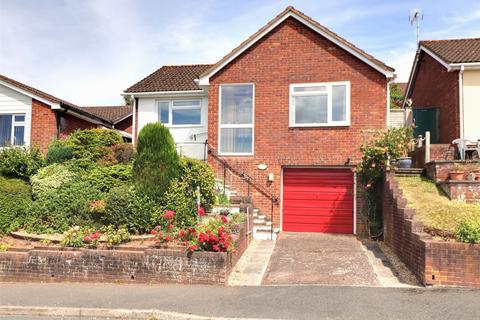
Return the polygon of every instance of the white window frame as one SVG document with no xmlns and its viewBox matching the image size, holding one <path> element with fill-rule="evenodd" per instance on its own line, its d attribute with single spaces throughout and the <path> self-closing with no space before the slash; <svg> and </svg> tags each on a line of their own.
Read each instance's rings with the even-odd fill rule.
<svg viewBox="0 0 480 320">
<path fill-rule="evenodd" d="M 255 83 L 225 83 L 220 85 L 219 86 L 218 111 L 219 116 L 218 117 L 218 154 L 224 156 L 254 156 L 254 148 L 255 134 L 254 130 L 255 116 Z M 244 86 L 247 85 L 252 85 L 252 120 L 251 124 L 222 124 L 221 121 L 221 109 L 222 86 Z M 221 152 L 221 129 L 230 129 L 239 128 L 243 128 L 252 129 L 252 148 L 251 152 Z"/>
<path fill-rule="evenodd" d="M 10 145 L 7 147 L 23 147 L 27 146 L 27 140 L 26 142 L 27 134 L 27 114 L 25 113 L 0 113 L 0 115 L 5 116 L 11 116 L 12 120 L 12 125 L 10 137 Z M 24 129 L 24 140 L 22 145 L 14 145 L 14 137 L 15 127 L 23 127 Z M 15 120 L 15 116 L 23 116 L 25 120 L 21 121 L 17 121 Z M 4 146 L 0 146 L 0 149 L 6 147 Z"/>
<path fill-rule="evenodd" d="M 157 120 L 160 124 L 160 109 L 159 102 L 168 102 L 169 114 L 169 123 L 161 123 L 165 126 L 171 128 L 182 128 L 201 127 L 204 125 L 203 112 L 203 104 L 202 99 L 159 99 L 155 101 Z M 200 109 L 200 124 L 173 124 L 173 109 L 177 110 Z M 188 102 L 193 101 L 199 102 L 199 106 L 176 106 L 178 107 L 173 106 L 173 102 Z"/>
<path fill-rule="evenodd" d="M 310 83 L 306 83 L 290 84 L 289 97 L 289 127 L 329 127 L 350 126 L 350 81 L 343 81 L 341 82 L 332 82 Z M 295 123 L 295 102 L 294 98 L 298 96 L 309 96 L 317 94 L 319 95 L 327 93 L 327 123 Z M 333 106 L 332 105 L 332 86 L 344 85 L 346 88 L 346 114 L 345 121 L 332 121 Z M 322 86 L 326 87 L 326 91 L 316 91 L 294 92 L 294 88 L 303 87 L 315 87 L 318 86 Z"/>
</svg>

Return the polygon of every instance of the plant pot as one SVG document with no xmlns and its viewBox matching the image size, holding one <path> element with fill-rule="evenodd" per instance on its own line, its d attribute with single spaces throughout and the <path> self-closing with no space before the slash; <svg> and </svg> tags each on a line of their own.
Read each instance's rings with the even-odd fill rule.
<svg viewBox="0 0 480 320">
<path fill-rule="evenodd" d="M 475 177 L 475 181 L 480 181 L 480 174 L 477 174 Z"/>
<path fill-rule="evenodd" d="M 449 179 L 452 180 L 456 181 L 460 180 L 464 180 L 464 171 L 450 171 L 449 174 Z"/>
<path fill-rule="evenodd" d="M 402 157 L 397 160 L 397 167 L 400 168 L 411 168 L 412 164 L 412 158 L 410 157 Z"/>
</svg>

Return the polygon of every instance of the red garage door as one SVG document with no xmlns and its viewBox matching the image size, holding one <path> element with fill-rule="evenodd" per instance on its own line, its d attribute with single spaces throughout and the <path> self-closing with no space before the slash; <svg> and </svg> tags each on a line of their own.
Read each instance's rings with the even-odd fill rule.
<svg viewBox="0 0 480 320">
<path fill-rule="evenodd" d="M 353 172 L 349 169 L 318 169 L 293 168 L 284 170 L 283 183 L 283 231 L 306 232 L 341 233 L 348 234 L 353 233 L 353 217 L 354 197 Z"/>
</svg>

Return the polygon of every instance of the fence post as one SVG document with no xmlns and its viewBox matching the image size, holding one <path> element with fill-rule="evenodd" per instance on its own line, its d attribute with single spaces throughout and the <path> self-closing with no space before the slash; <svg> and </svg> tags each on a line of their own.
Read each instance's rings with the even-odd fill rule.
<svg viewBox="0 0 480 320">
<path fill-rule="evenodd" d="M 425 136 L 425 163 L 431 162 L 430 161 L 430 156 L 431 158 L 430 151 L 430 132 L 428 131 L 426 131 Z"/>
<path fill-rule="evenodd" d="M 418 135 L 417 143 L 417 147 L 420 148 L 423 146 L 423 137 L 422 135 Z"/>
</svg>

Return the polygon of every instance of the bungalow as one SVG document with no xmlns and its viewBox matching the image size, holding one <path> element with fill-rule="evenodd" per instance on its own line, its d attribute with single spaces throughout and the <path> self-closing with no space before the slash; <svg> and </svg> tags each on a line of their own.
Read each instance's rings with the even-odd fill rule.
<svg viewBox="0 0 480 320">
<path fill-rule="evenodd" d="M 404 107 L 410 105 L 413 109 L 413 117 L 416 128 L 415 133 L 424 135 L 426 131 L 431 131 L 431 143 L 450 144 L 455 138 L 468 139 L 476 142 L 480 137 L 480 37 L 470 39 L 461 39 L 426 41 L 420 41 L 405 95 Z"/>
<path fill-rule="evenodd" d="M 77 129 L 87 129 L 99 127 L 112 128 L 117 128 L 126 139 L 131 138 L 132 108 L 128 106 L 94 108 L 78 106 L 0 74 L 0 147 L 11 145 L 22 146 L 38 146 L 44 153 L 51 141 L 67 136 Z"/>
<path fill-rule="evenodd" d="M 362 158 L 358 148 L 374 131 L 387 128 L 389 117 L 389 84 L 394 80 L 394 70 L 296 9 L 288 6 L 285 10 L 215 64 L 164 66 L 124 91 L 124 95 L 131 95 L 134 99 L 133 140 L 146 123 L 158 121 L 169 127 L 177 144 L 183 147 L 197 144 L 196 148 L 185 148 L 185 154 L 202 158 L 204 144 L 208 150 L 208 160 L 219 178 L 224 179 L 228 172 L 243 178 L 244 185 L 230 177 L 226 181 L 242 194 L 250 194 L 255 205 L 281 230 L 305 232 L 356 233 L 362 225 L 358 216 L 360 204 L 357 200 L 355 167 Z"/>
</svg>

